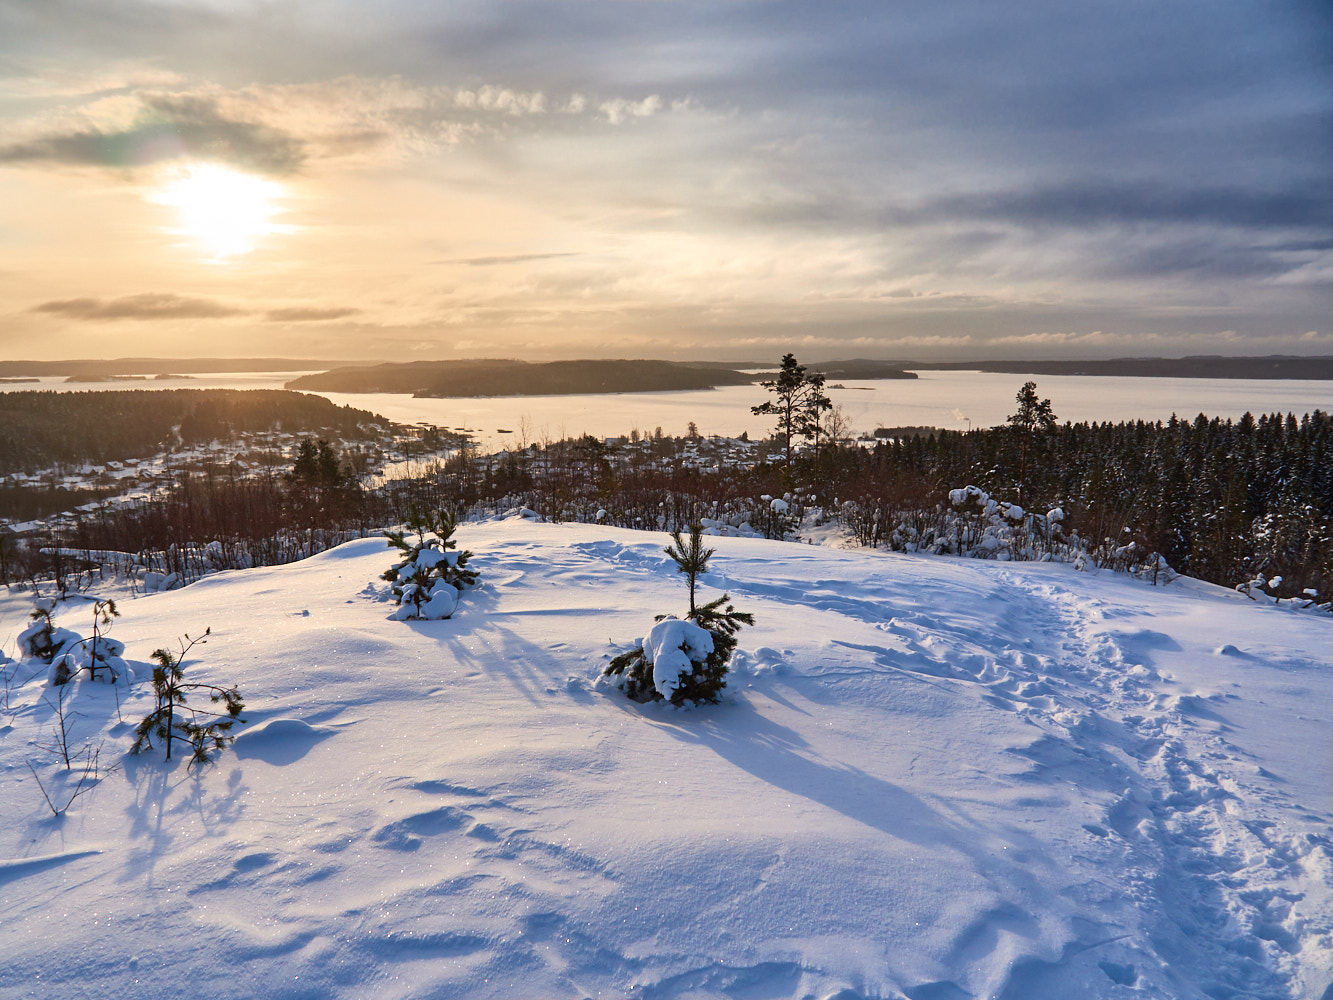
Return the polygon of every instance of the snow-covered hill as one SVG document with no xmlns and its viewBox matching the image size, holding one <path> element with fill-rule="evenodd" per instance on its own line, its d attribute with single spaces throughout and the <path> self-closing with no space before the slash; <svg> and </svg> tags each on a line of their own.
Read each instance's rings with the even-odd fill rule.
<svg viewBox="0 0 1333 1000">
<path fill-rule="evenodd" d="M 110 686 L 79 682 L 72 701 L 75 743 L 105 740 L 101 761 L 118 761 L 150 699 L 145 679 L 150 651 L 211 625 L 213 636 L 187 659 L 186 677 L 239 685 L 248 705 L 239 740 L 206 770 L 135 756 L 54 820 L 25 761 L 55 789 L 67 782 L 48 753 L 53 719 L 43 669 L 17 663 L 0 724 L 0 997 L 419 998 L 607 997 L 774 998 L 1328 998 L 1333 977 L 1333 622 L 1183 580 L 1162 588 L 1058 565 L 958 561 L 743 539 L 717 539 L 707 597 L 724 587 L 758 622 L 743 632 L 730 693 L 721 705 L 689 711 L 637 706 L 595 682 L 606 660 L 646 632 L 655 613 L 685 610 L 685 586 L 662 550 L 664 536 L 596 527 L 507 521 L 463 526 L 457 535 L 484 579 L 450 621 L 393 623 L 378 576 L 392 561 L 383 540 L 359 541 L 296 565 L 218 575 L 178 592 L 125 602 L 114 632 L 141 676 L 117 712 Z M 13 596 L 0 605 L 0 639 L 10 654 L 29 605 Z M 91 608 L 72 603 L 58 621 L 88 634 Z"/>
</svg>

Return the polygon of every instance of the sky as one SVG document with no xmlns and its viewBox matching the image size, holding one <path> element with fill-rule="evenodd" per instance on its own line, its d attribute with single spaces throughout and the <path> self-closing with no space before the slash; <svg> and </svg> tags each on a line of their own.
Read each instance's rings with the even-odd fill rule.
<svg viewBox="0 0 1333 1000">
<path fill-rule="evenodd" d="M 1333 353 L 1333 9 L 1321 2 L 1028 1 L 744 0 L 295 0 L 0 0 L 0 358 L 274 356 L 387 361 L 460 357 L 650 357 L 963 359 Z"/>
</svg>

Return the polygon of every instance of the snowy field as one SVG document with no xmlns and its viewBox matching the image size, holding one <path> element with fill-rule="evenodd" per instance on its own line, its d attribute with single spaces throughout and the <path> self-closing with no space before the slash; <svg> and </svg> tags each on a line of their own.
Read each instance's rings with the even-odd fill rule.
<svg viewBox="0 0 1333 1000">
<path fill-rule="evenodd" d="M 15 663 L 0 728 L 0 998 L 518 998 L 1139 998 L 1333 998 L 1333 693 L 1331 621 L 1182 579 L 1165 587 L 1048 564 L 1001 564 L 719 537 L 705 597 L 724 587 L 758 622 L 741 633 L 736 676 L 722 704 L 690 711 L 638 706 L 596 683 L 605 660 L 645 633 L 655 612 L 685 610 L 685 585 L 661 550 L 666 537 L 591 526 L 501 522 L 464 525 L 457 535 L 484 579 L 451 621 L 394 623 L 378 576 L 393 560 L 382 539 L 357 541 L 299 564 L 219 575 L 177 592 L 123 602 L 113 633 L 140 677 L 116 706 L 110 685 L 77 682 L 73 740 L 105 741 L 101 760 L 121 767 L 54 820 L 26 763 L 52 788 L 67 787 L 46 746 L 54 734 L 43 670 Z M 122 755 L 150 701 L 145 679 L 150 651 L 208 627 L 214 635 L 187 659 L 186 678 L 239 685 L 248 705 L 240 738 L 211 768 Z M 10 655 L 30 604 L 13 596 L 0 600 L 0 642 Z M 88 635 L 92 611 L 75 602 L 59 622 Z"/>
<path fill-rule="evenodd" d="M 1000 425 L 1015 410 L 1015 394 L 1025 381 L 1033 377 L 1043 398 L 1049 397 L 1060 421 L 1167 420 L 1173 413 L 1190 420 L 1199 413 L 1235 419 L 1245 413 L 1295 412 L 1298 416 L 1316 409 L 1333 410 L 1333 381 L 1142 378 L 1086 376 L 1030 376 L 979 372 L 921 371 L 917 380 L 842 381 L 843 388 L 828 388 L 828 395 L 844 412 L 854 431 L 871 431 L 880 426 L 933 426 L 957 430 Z M 484 451 L 590 433 L 599 437 L 626 435 L 634 429 L 649 433 L 660 426 L 666 435 L 683 436 L 692 420 L 705 435 L 762 437 L 772 432 L 772 421 L 750 414 L 750 407 L 764 401 L 767 392 L 757 385 L 695 391 L 556 396 L 493 397 L 474 399 L 419 399 L 399 394 L 320 393 L 334 402 L 376 412 L 395 421 L 471 430 Z M 0 390 L 49 389 L 63 391 L 135 388 L 278 388 L 299 373 L 247 373 L 240 375 L 202 375 L 192 379 L 121 383 L 65 384 L 61 378 L 42 378 L 39 383 L 0 385 Z"/>
</svg>

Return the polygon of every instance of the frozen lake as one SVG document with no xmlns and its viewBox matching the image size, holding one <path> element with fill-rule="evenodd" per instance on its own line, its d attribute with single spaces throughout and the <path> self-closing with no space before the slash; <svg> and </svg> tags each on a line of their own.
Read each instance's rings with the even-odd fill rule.
<svg viewBox="0 0 1333 1000">
<path fill-rule="evenodd" d="M 1037 382 L 1039 396 L 1050 399 L 1059 421 L 1167 420 L 1173 413 L 1192 420 L 1198 413 L 1236 419 L 1244 413 L 1333 411 L 1333 381 L 1037 376 L 959 371 L 921 371 L 917 380 L 845 381 L 827 391 L 857 433 L 881 426 L 926 425 L 959 430 L 1000 424 L 1015 407 L 1015 393 L 1028 378 Z M 337 403 L 375 411 L 393 420 L 470 430 L 485 450 L 588 433 L 602 438 L 631 432 L 652 433 L 659 425 L 666 435 L 682 435 L 693 420 L 702 434 L 762 436 L 772 430 L 771 420 L 750 415 L 750 408 L 767 398 L 758 385 L 692 391 L 555 396 L 490 397 L 471 399 L 416 399 L 405 395 L 322 393 Z M 206 374 L 191 379 L 71 384 L 58 377 L 0 387 L 7 390 L 54 389 L 58 391 L 187 388 L 278 388 L 301 373 Z"/>
</svg>

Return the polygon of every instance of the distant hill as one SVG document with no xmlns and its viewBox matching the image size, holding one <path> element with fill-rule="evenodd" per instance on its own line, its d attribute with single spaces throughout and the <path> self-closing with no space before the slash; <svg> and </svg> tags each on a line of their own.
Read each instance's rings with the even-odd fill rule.
<svg viewBox="0 0 1333 1000">
<path fill-rule="evenodd" d="M 85 359 L 62 361 L 40 361 L 34 360 L 0 361 L 0 376 L 80 376 L 82 380 L 90 380 L 94 377 L 188 373 L 309 371 L 347 365 L 348 361 L 275 358 L 120 358 L 116 359 Z"/>
<path fill-rule="evenodd" d="M 1333 357 L 1303 357 L 1274 355 L 1261 357 L 1194 356 L 1179 358 L 1127 358 L 1104 360 L 1046 361 L 983 361 L 918 363 L 904 362 L 904 366 L 920 370 L 977 370 L 986 372 L 1041 375 L 1071 375 L 1196 378 L 1333 380 Z"/>
<path fill-rule="evenodd" d="M 585 360 L 532 363 L 509 359 L 468 359 L 344 367 L 287 381 L 286 388 L 307 391 L 363 393 L 402 393 L 420 397 L 468 397 L 522 395 L 551 395 L 688 390 L 753 383 L 755 377 L 736 371 L 656 360 Z"/>
<path fill-rule="evenodd" d="M 0 394 L 0 475 L 38 470 L 58 464 L 74 465 L 150 457 L 172 439 L 188 445 L 228 439 L 237 433 L 281 428 L 292 433 L 322 434 L 339 440 L 374 437 L 376 427 L 390 422 L 376 414 L 347 406 L 339 406 L 322 397 L 279 390 L 186 389 L 69 392 L 39 391 L 7 391 Z"/>
</svg>

